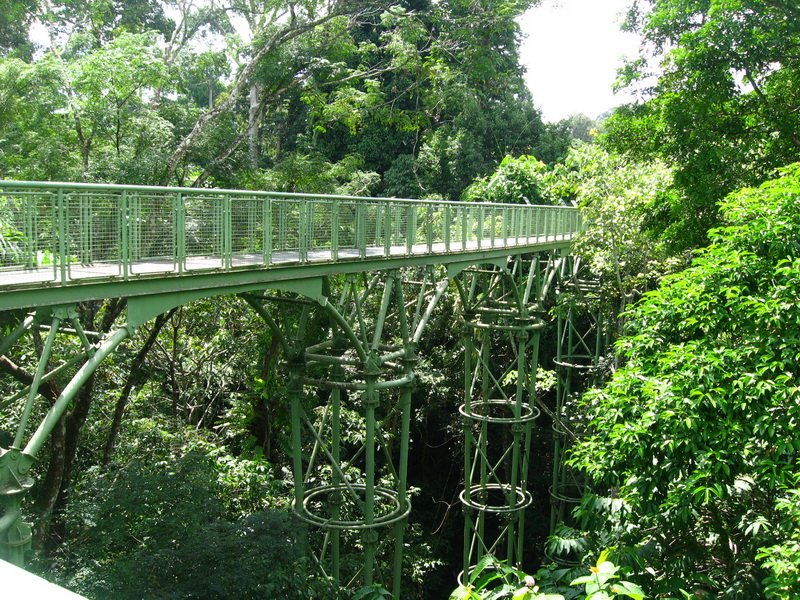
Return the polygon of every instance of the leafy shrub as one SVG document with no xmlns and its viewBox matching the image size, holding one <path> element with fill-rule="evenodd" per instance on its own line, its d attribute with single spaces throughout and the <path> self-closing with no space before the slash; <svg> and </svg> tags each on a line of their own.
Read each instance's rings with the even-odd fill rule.
<svg viewBox="0 0 800 600">
<path fill-rule="evenodd" d="M 541 590 L 535 578 L 508 566 L 488 554 L 482 558 L 470 573 L 467 585 L 460 585 L 451 595 L 449 600 L 498 600 L 506 598 L 513 600 L 565 600 L 565 595 Z M 600 555 L 595 565 L 589 567 L 589 574 L 574 578 L 569 586 L 583 586 L 583 592 L 569 594 L 569 599 L 586 600 L 612 600 L 619 597 L 626 597 L 636 600 L 643 600 L 645 594 L 637 584 L 619 579 L 620 567 L 608 560 L 610 550 L 605 550 Z"/>
<path fill-rule="evenodd" d="M 627 511 L 612 516 L 618 523 L 597 527 L 619 534 L 618 544 L 632 547 L 651 572 L 653 593 L 673 591 L 686 585 L 719 598 L 752 598 L 764 594 L 764 585 L 777 590 L 800 559 L 800 547 L 784 534 L 793 515 L 780 491 L 795 489 L 800 451 L 796 430 L 800 417 L 800 302 L 800 165 L 793 165 L 774 181 L 730 195 L 721 207 L 726 226 L 711 232 L 714 244 L 702 251 L 688 270 L 668 277 L 628 314 L 630 333 L 618 346 L 627 361 L 605 388 L 588 393 L 583 400 L 595 433 L 574 448 L 572 463 L 586 471 L 599 494 L 610 490 L 626 501 Z"/>
<path fill-rule="evenodd" d="M 264 510 L 234 521 L 224 519 L 222 488 L 213 460 L 197 453 L 191 453 L 171 463 L 155 467 L 134 462 L 112 472 L 97 475 L 75 494 L 68 523 L 80 523 L 72 533 L 58 564 L 64 583 L 86 595 L 110 600 L 159 599 L 214 599 L 234 596 L 241 599 L 286 598 L 307 598 L 315 587 L 324 587 L 325 583 L 315 581 L 305 555 L 305 528 L 284 511 Z"/>
<path fill-rule="evenodd" d="M 506 156 L 493 175 L 478 178 L 464 192 L 463 199 L 473 201 L 496 202 L 519 204 L 523 203 L 534 204 L 556 204 L 555 200 L 550 191 L 546 165 L 532 156 L 522 156 L 517 158 Z"/>
</svg>

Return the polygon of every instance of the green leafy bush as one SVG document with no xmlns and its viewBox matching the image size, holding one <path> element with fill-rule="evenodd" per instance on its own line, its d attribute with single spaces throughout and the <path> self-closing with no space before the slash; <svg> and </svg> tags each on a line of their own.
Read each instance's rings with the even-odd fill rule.
<svg viewBox="0 0 800 600">
<path fill-rule="evenodd" d="M 745 189 L 728 197 L 721 207 L 726 226 L 710 232 L 714 243 L 700 253 L 689 270 L 668 277 L 628 314 L 630 333 L 617 346 L 627 361 L 605 388 L 588 393 L 583 400 L 595 433 L 574 448 L 572 463 L 586 472 L 598 493 L 610 492 L 626 501 L 627 511 L 608 515 L 614 523 L 596 524 L 596 531 L 616 531 L 617 543 L 636 549 L 633 557 L 649 569 L 654 594 L 690 588 L 722 598 L 750 598 L 764 595 L 764 586 L 777 591 L 800 560 L 800 547 L 792 540 L 791 523 L 794 516 L 785 500 L 797 486 L 800 443 L 796 435 L 800 414 L 800 302 L 800 164 L 784 169 L 782 176 L 755 189 Z"/>
<path fill-rule="evenodd" d="M 449 600 L 497 600 L 509 598 L 513 600 L 565 600 L 565 594 L 542 592 L 535 578 L 508 566 L 490 555 L 482 558 L 470 573 L 467 585 L 460 585 L 450 596 Z M 608 560 L 610 550 L 605 550 L 600 555 L 595 565 L 589 568 L 589 574 L 575 578 L 571 581 L 570 586 L 583 586 L 583 593 L 577 592 L 568 595 L 570 599 L 587 600 L 612 600 L 619 597 L 626 597 L 636 600 L 644 600 L 645 594 L 637 584 L 619 579 L 620 567 Z"/>
<path fill-rule="evenodd" d="M 68 518 L 74 529 L 57 565 L 64 584 L 88 596 L 111 600 L 158 599 L 216 599 L 234 596 L 241 599 L 286 598 L 306 598 L 326 587 L 326 583 L 316 579 L 305 552 L 305 527 L 284 511 L 264 510 L 233 521 L 224 518 L 223 484 L 218 481 L 217 466 L 212 459 L 196 453 L 190 453 L 167 464 L 152 466 L 136 463 L 94 477 L 75 493 Z"/>
<path fill-rule="evenodd" d="M 479 177 L 464 191 L 463 199 L 471 201 L 497 202 L 519 204 L 523 203 L 534 204 L 556 204 L 555 200 L 550 190 L 546 165 L 533 156 L 521 156 L 517 158 L 506 156 L 493 174 L 485 177 Z"/>
</svg>

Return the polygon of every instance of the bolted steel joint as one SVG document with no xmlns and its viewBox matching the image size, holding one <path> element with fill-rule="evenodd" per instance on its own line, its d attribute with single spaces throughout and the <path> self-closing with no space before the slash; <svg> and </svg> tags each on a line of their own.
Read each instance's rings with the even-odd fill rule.
<svg viewBox="0 0 800 600">
<path fill-rule="evenodd" d="M 372 546 L 376 545 L 379 539 L 379 533 L 374 529 L 367 529 L 362 533 L 362 538 L 364 545 L 368 545 Z"/>
</svg>

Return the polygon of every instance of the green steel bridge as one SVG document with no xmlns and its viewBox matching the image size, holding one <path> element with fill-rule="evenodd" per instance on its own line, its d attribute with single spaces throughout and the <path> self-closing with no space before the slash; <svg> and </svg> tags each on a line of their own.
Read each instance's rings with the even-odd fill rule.
<svg viewBox="0 0 800 600">
<path fill-rule="evenodd" d="M 217 295 L 237 295 L 258 314 L 282 347 L 291 404 L 294 488 L 293 511 L 320 534 L 315 556 L 321 572 L 341 584 L 390 582 L 396 598 L 400 593 L 404 526 L 411 509 L 407 487 L 411 405 L 419 343 L 441 299 L 455 297 L 461 319 L 465 369 L 460 411 L 464 433 L 464 486 L 460 496 L 464 517 L 464 573 L 484 554 L 491 553 L 521 564 L 525 510 L 533 501 L 527 485 L 531 461 L 531 431 L 538 414 L 535 385 L 541 331 L 550 325 L 542 303 L 553 289 L 585 289 L 568 249 L 581 224 L 577 209 L 568 207 L 426 201 L 207 189 L 0 181 L 0 310 L 18 316 L 16 328 L 0 340 L 0 356 L 12 357 L 17 344 L 34 333 L 42 340 L 33 378 L 0 403 L 0 411 L 14 415 L 18 424 L 12 444 L 0 451 L 0 557 L 21 566 L 31 539 L 31 524 L 24 520 L 23 499 L 33 484 L 34 465 L 45 443 L 77 393 L 107 357 L 149 320 L 192 301 Z M 576 329 L 569 319 L 558 318 L 558 364 L 578 372 L 596 363 L 601 335 Z M 102 336 L 83 329 L 79 315 L 85 302 L 107 298 L 125 298 L 127 307 L 118 323 Z M 344 409 L 359 411 L 363 424 L 363 445 L 355 451 L 342 441 Z M 60 396 L 48 406 L 37 392 L 50 380 L 59 381 Z M 571 482 L 556 468 L 551 493 L 559 500 Z M 567 376 L 559 378 L 559 407 L 574 393 Z M 344 556 L 358 543 L 361 567 L 352 573 Z M 326 406 L 314 407 L 308 389 L 328 389 Z M 393 565 L 391 572 L 378 572 L 378 563 Z"/>
</svg>

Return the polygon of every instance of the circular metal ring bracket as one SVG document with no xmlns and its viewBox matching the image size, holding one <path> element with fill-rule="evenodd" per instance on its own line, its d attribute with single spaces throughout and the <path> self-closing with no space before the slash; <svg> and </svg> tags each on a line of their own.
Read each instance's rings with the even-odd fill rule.
<svg viewBox="0 0 800 600">
<path fill-rule="evenodd" d="M 352 490 L 364 497 L 367 487 L 363 484 L 338 484 L 317 487 L 306 491 L 301 507 L 298 507 L 296 502 L 291 503 L 293 510 L 300 519 L 308 523 L 324 529 L 353 530 L 368 530 L 391 525 L 407 517 L 410 511 L 410 503 L 406 502 L 405 511 L 396 491 L 380 487 L 374 487 L 376 506 L 380 503 L 383 509 L 383 513 L 375 516 L 372 523 L 367 524 L 364 519 L 350 520 L 333 518 L 315 513 L 313 505 L 317 503 L 332 504 L 331 500 L 325 503 L 326 498 L 337 495 L 341 497 L 352 497 Z"/>
<path fill-rule="evenodd" d="M 513 416 L 513 412 L 516 406 L 515 402 L 502 399 L 491 399 L 486 401 L 471 403 L 468 411 L 466 404 L 460 405 L 458 409 L 461 415 L 470 419 L 483 422 L 503 424 L 526 423 L 534 420 L 540 416 L 540 410 L 536 407 L 532 407 L 525 404 L 520 405 L 521 413 L 520 417 Z M 510 416 L 497 416 L 492 414 L 497 407 L 501 408 L 498 412 L 503 412 L 510 413 Z"/>
<path fill-rule="evenodd" d="M 474 485 L 469 488 L 469 498 L 466 497 L 467 490 L 463 490 L 459 496 L 460 500 L 463 504 L 481 512 L 506 513 L 512 513 L 526 508 L 532 504 L 533 499 L 531 494 L 526 490 L 514 489 L 508 484 L 489 484 L 481 485 Z M 513 507 L 506 504 L 497 504 L 481 503 L 476 501 L 472 496 L 487 497 L 492 493 L 500 491 L 506 498 L 510 493 L 514 493 L 518 502 Z"/>
</svg>

